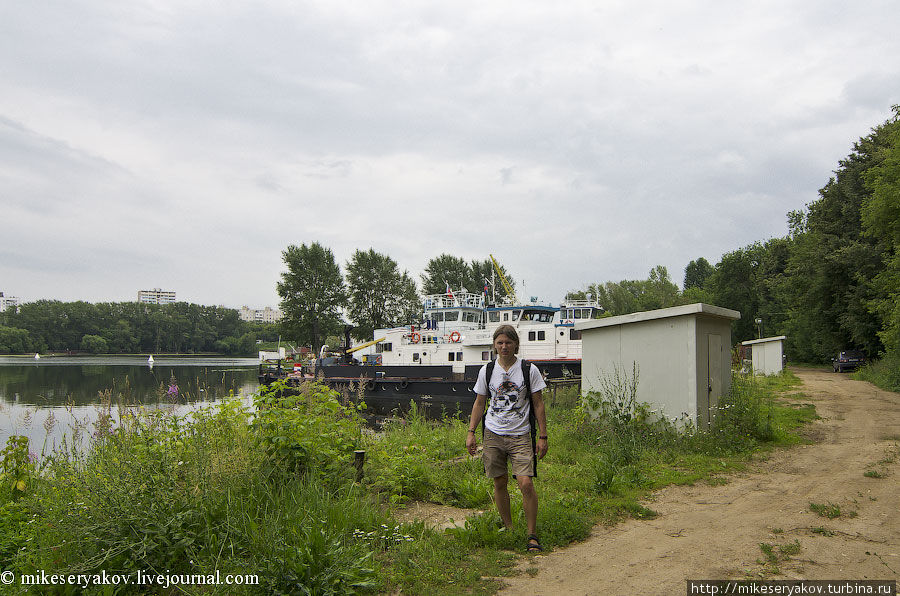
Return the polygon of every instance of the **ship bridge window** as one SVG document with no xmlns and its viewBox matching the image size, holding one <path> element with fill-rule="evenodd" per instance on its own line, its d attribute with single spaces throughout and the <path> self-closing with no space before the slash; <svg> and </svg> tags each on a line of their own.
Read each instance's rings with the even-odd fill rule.
<svg viewBox="0 0 900 596">
<path fill-rule="evenodd" d="M 488 313 L 489 322 L 499 322 L 500 320 L 500 313 L 496 311 L 492 311 Z"/>
<path fill-rule="evenodd" d="M 540 311 L 527 311 L 522 314 L 522 319 L 526 320 L 544 322 L 551 322 L 553 314 L 548 312 Z"/>
<path fill-rule="evenodd" d="M 433 313 L 431 316 L 432 320 L 436 322 L 440 322 L 444 320 L 444 313 L 440 312 L 436 312 L 438 313 Z"/>
<path fill-rule="evenodd" d="M 480 313 L 472 312 L 463 312 L 463 321 L 468 322 L 478 322 L 480 318 Z"/>
<path fill-rule="evenodd" d="M 517 321 L 519 319 L 521 312 L 522 311 L 516 310 L 512 312 L 514 313 L 513 314 L 512 319 L 513 321 Z"/>
<path fill-rule="evenodd" d="M 381 342 L 381 343 L 376 344 L 376 353 L 388 352 L 392 352 L 392 343 Z"/>
<path fill-rule="evenodd" d="M 582 333 L 580 330 L 570 329 L 570 340 L 580 340 L 582 335 Z"/>
<path fill-rule="evenodd" d="M 459 318 L 459 311 L 449 311 L 444 313 L 444 320 L 447 321 L 457 321 Z"/>
<path fill-rule="evenodd" d="M 449 352 L 448 355 L 448 361 L 453 362 L 455 359 L 455 353 L 453 352 Z"/>
<path fill-rule="evenodd" d="M 533 331 L 528 331 L 528 341 L 544 341 L 546 338 L 545 331 L 542 330 L 537 332 Z"/>
</svg>

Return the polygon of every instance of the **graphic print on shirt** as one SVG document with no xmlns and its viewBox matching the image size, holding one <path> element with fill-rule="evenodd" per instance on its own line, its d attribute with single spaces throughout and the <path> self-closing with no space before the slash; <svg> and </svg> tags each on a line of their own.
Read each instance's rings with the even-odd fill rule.
<svg viewBox="0 0 900 596">
<path fill-rule="evenodd" d="M 492 397 L 490 407 L 490 413 L 501 426 L 513 426 L 525 418 L 525 413 L 524 408 L 528 400 L 520 399 L 521 387 L 509 379 L 507 374 L 503 373 L 503 380 L 497 387 L 492 389 Z"/>
</svg>

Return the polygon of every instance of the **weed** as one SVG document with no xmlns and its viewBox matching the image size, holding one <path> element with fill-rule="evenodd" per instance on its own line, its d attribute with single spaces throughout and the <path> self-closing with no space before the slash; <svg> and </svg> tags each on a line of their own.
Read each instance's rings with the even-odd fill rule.
<svg viewBox="0 0 900 596">
<path fill-rule="evenodd" d="M 873 469 L 871 469 L 864 472 L 863 476 L 871 478 L 884 478 L 885 474 L 883 472 Z"/>
<path fill-rule="evenodd" d="M 760 543 L 759 547 L 765 556 L 767 562 L 773 565 L 777 564 L 778 558 L 773 545 L 768 543 Z"/>
<path fill-rule="evenodd" d="M 825 504 L 814 503 L 810 502 L 809 506 L 811 511 L 822 517 L 825 517 L 829 519 L 834 519 L 840 517 L 842 513 L 840 506 L 829 502 Z"/>
<path fill-rule="evenodd" d="M 835 532 L 829 529 L 822 527 L 814 527 L 809 529 L 814 533 L 829 537 L 834 536 Z"/>
<path fill-rule="evenodd" d="M 791 556 L 799 554 L 801 547 L 799 540 L 795 539 L 793 542 L 779 546 L 778 549 L 782 556 L 785 557 Z"/>
</svg>

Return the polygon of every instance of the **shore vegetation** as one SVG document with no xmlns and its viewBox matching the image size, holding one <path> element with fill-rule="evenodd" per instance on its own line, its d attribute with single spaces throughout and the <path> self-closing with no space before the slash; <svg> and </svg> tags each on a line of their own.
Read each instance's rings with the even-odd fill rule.
<svg viewBox="0 0 900 596">
<path fill-rule="evenodd" d="M 466 423 L 455 416 L 431 421 L 415 410 L 376 433 L 366 428 L 358 403 L 313 382 L 290 391 L 278 382 L 260 391 L 252 407 L 234 398 L 182 417 L 168 410 L 112 404 L 83 433 L 91 434 L 88 448 L 77 438 L 51 453 L 35 454 L 24 437 L 12 437 L 0 455 L 0 567 L 17 573 L 102 573 L 258 574 L 259 584 L 236 587 L 244 593 L 313 594 L 391 593 L 420 594 L 474 594 L 494 592 L 524 554 L 525 526 L 520 502 L 513 498 L 514 530 L 502 531 L 480 460 L 465 454 Z M 745 468 L 758 451 L 799 442 L 797 427 L 816 416 L 812 407 L 784 403 L 775 395 L 799 383 L 792 374 L 769 378 L 734 377 L 731 393 L 719 403 L 716 428 L 708 433 L 658 416 L 650 407 L 630 401 L 637 379 L 624 375 L 584 401 L 574 388 L 547 398 L 551 451 L 538 467 L 541 501 L 538 529 L 545 549 L 559 548 L 587 537 L 593 524 L 656 516 L 643 498 L 665 485 L 725 481 L 728 473 Z M 418 521 L 400 523 L 397 514 L 415 500 L 473 510 L 455 526 L 442 532 Z M 235 586 L 204 586 L 198 594 L 235 593 Z M 361 476 L 357 474 L 355 451 L 367 452 Z M 129 586 L 122 593 L 147 593 L 147 587 Z"/>
</svg>

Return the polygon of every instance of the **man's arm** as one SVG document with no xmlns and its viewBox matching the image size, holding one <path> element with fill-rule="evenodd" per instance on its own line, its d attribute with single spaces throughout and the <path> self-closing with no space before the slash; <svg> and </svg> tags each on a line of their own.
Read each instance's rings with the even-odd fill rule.
<svg viewBox="0 0 900 596">
<path fill-rule="evenodd" d="M 486 395 L 477 394 L 473 406 L 466 439 L 466 448 L 470 455 L 475 455 L 477 448 L 477 441 L 475 433 L 484 413 L 486 401 Z"/>
<path fill-rule="evenodd" d="M 541 391 L 537 391 L 532 394 L 532 405 L 538 426 L 538 438 L 536 444 L 536 452 L 539 459 L 544 457 L 548 450 L 547 432 L 546 413 Z"/>
</svg>

